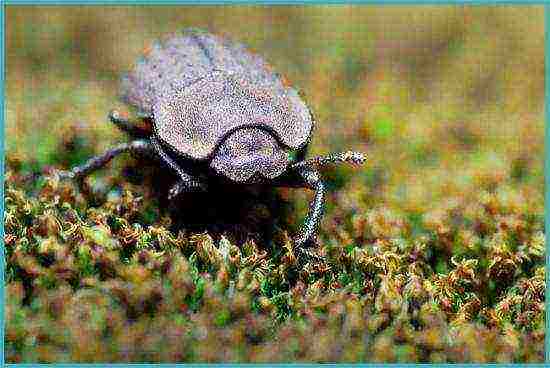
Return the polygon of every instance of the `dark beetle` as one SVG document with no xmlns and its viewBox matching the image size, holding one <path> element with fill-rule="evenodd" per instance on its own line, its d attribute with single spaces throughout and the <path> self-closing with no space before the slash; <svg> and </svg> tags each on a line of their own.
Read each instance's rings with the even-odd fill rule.
<svg viewBox="0 0 550 368">
<path fill-rule="evenodd" d="M 305 160 L 306 151 L 315 122 L 310 111 L 296 90 L 284 84 L 280 76 L 272 71 L 262 59 L 246 50 L 244 46 L 226 39 L 197 30 L 184 30 L 183 32 L 154 45 L 150 51 L 122 81 L 122 97 L 125 102 L 138 108 L 141 121 L 138 125 L 124 119 L 115 110 L 108 116 L 116 126 L 130 134 L 135 140 L 122 144 L 61 175 L 66 177 L 81 178 L 104 165 L 117 155 L 124 152 L 152 153 L 160 158 L 179 178 L 169 191 L 169 199 L 182 193 L 207 190 L 209 181 L 218 180 L 235 183 L 309 188 L 315 190 L 315 195 L 304 225 L 294 240 L 300 255 L 312 257 L 303 247 L 315 232 L 322 214 L 325 188 L 317 167 L 332 163 L 363 163 L 365 159 L 361 153 L 347 152 Z"/>
</svg>

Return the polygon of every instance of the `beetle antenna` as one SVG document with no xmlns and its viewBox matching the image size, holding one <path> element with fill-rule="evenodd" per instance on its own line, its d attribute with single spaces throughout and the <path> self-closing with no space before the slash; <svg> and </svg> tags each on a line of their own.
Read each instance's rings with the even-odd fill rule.
<svg viewBox="0 0 550 368">
<path fill-rule="evenodd" d="M 333 164 L 348 163 L 357 165 L 361 165 L 365 163 L 367 159 L 366 155 L 360 152 L 352 151 L 347 151 L 345 152 L 335 153 L 325 156 L 320 156 L 309 159 L 295 163 L 290 166 L 294 169 L 309 167 L 318 167 L 325 166 L 329 164 Z"/>
</svg>

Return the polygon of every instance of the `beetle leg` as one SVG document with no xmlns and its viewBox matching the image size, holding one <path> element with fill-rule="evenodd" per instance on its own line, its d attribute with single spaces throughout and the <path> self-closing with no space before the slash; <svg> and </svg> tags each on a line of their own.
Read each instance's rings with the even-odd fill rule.
<svg viewBox="0 0 550 368">
<path fill-rule="evenodd" d="M 298 235 L 293 239 L 298 252 L 301 257 L 309 259 L 314 258 L 318 261 L 324 258 L 317 256 L 305 249 L 305 245 L 315 233 L 319 224 L 323 213 L 325 194 L 325 186 L 318 171 L 314 169 L 302 169 L 297 171 L 298 173 L 304 181 L 306 187 L 315 190 L 314 198 L 310 205 L 308 214 L 302 227 L 299 231 Z"/>
<path fill-rule="evenodd" d="M 172 199 L 184 192 L 202 191 L 206 191 L 207 188 L 205 183 L 197 177 L 191 175 L 186 172 L 171 158 L 168 155 L 162 148 L 156 138 L 152 135 L 151 140 L 152 146 L 161 158 L 171 169 L 175 171 L 180 180 L 176 182 L 169 191 L 168 199 Z"/>
<path fill-rule="evenodd" d="M 135 140 L 128 143 L 122 143 L 100 155 L 91 158 L 84 164 L 73 168 L 69 171 L 63 171 L 58 174 L 62 178 L 74 178 L 79 179 L 88 175 L 92 172 L 103 167 L 115 157 L 120 154 L 125 152 L 144 153 L 153 153 L 150 143 L 145 140 Z"/>
<path fill-rule="evenodd" d="M 206 185 L 202 182 L 187 174 L 184 174 L 189 176 L 184 179 L 180 177 L 180 180 L 173 185 L 169 191 L 168 195 L 168 199 L 171 200 L 183 193 L 196 192 L 201 192 L 206 191 Z"/>
<path fill-rule="evenodd" d="M 310 168 L 314 167 L 325 166 L 328 164 L 336 164 L 345 163 L 358 164 L 358 165 L 362 164 L 366 161 L 366 157 L 363 153 L 352 151 L 345 151 L 347 152 L 334 153 L 326 156 L 318 157 L 298 162 L 292 165 L 292 168 L 298 169 L 301 168 Z"/>
<path fill-rule="evenodd" d="M 116 110 L 111 110 L 108 116 L 109 119 L 116 127 L 134 137 L 145 137 L 150 135 L 150 132 L 139 126 L 120 116 L 120 113 Z M 144 115 L 139 117 L 146 120 L 150 116 Z"/>
</svg>

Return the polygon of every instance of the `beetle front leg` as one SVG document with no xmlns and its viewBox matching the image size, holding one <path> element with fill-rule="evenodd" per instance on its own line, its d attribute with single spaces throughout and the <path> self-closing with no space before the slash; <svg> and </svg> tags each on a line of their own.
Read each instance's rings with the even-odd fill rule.
<svg viewBox="0 0 550 368">
<path fill-rule="evenodd" d="M 152 145 L 156 152 L 161 158 L 171 169 L 175 171 L 179 178 L 179 179 L 172 187 L 169 191 L 168 198 L 170 200 L 185 192 L 189 192 L 206 191 L 207 189 L 206 183 L 197 177 L 191 175 L 186 172 L 171 158 L 168 155 L 162 148 L 156 138 L 153 136 L 151 140 Z"/>
<path fill-rule="evenodd" d="M 308 188 L 315 190 L 314 198 L 310 205 L 308 213 L 303 225 L 294 239 L 295 246 L 300 258 L 308 260 L 314 259 L 317 261 L 325 261 L 322 257 L 316 255 L 306 249 L 305 245 L 314 235 L 317 230 L 323 213 L 325 197 L 325 186 L 318 171 L 310 168 L 298 170 L 298 173 L 301 177 Z"/>
<path fill-rule="evenodd" d="M 310 206 L 309 211 L 304 224 L 295 238 L 294 241 L 297 251 L 302 259 L 310 260 L 313 259 L 322 262 L 323 258 L 316 255 L 306 249 L 305 245 L 316 232 L 322 216 L 325 196 L 325 187 L 320 175 L 318 169 L 331 164 L 351 163 L 352 164 L 363 164 L 366 160 L 366 156 L 360 152 L 348 151 L 314 158 L 297 162 L 290 166 L 291 175 L 278 183 L 279 185 L 295 187 L 306 187 L 315 190 L 315 196 Z"/>
<path fill-rule="evenodd" d="M 325 166 L 329 164 L 335 164 L 348 163 L 358 165 L 364 164 L 367 160 L 366 155 L 360 152 L 352 151 L 345 151 L 347 152 L 334 153 L 324 156 L 317 157 L 298 162 L 293 164 L 291 168 L 298 169 L 304 169 L 316 167 L 320 167 Z"/>
<path fill-rule="evenodd" d="M 115 157 L 122 153 L 128 152 L 139 153 L 152 153 L 154 152 L 150 143 L 145 140 L 137 140 L 127 143 L 123 143 L 113 148 L 98 156 L 93 157 L 84 164 L 73 168 L 69 171 L 61 171 L 58 175 L 62 178 L 70 178 L 81 179 L 88 175 L 92 172 L 103 167 Z"/>
</svg>

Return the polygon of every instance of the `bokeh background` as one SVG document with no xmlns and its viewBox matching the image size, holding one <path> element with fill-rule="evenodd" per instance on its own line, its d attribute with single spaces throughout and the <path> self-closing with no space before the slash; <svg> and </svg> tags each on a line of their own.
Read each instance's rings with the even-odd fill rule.
<svg viewBox="0 0 550 368">
<path fill-rule="evenodd" d="M 99 153 L 124 137 L 107 123 L 106 114 L 112 108 L 125 109 L 117 100 L 120 73 L 132 68 L 137 59 L 154 40 L 185 27 L 194 26 L 229 36 L 248 44 L 304 92 L 319 122 L 312 144 L 311 154 L 349 148 L 366 151 L 371 158 L 367 171 L 370 179 L 385 182 L 384 194 L 374 182 L 367 186 L 365 196 L 379 203 L 392 196 L 402 204 L 421 210 L 454 192 L 474 187 L 513 168 L 535 183 L 534 187 L 542 193 L 544 69 L 544 25 L 542 7 L 468 7 L 456 6 L 418 7 L 332 6 L 281 7 L 256 6 L 225 7 L 8 7 L 6 17 L 6 150 L 8 155 L 35 169 L 55 162 L 52 154 L 67 126 L 79 126 L 83 136 L 102 137 L 86 150 Z"/>
<path fill-rule="evenodd" d="M 32 238 L 6 219 L 8 263 L 14 265 L 9 292 L 21 297 L 10 311 L 25 314 L 26 321 L 8 318 L 8 359 L 15 361 L 130 360 L 273 361 L 535 361 L 543 359 L 544 327 L 543 243 L 544 179 L 544 14 L 541 6 L 356 6 L 152 6 L 6 7 L 6 85 L 5 140 L 7 165 L 14 187 L 26 191 L 30 201 L 37 195 L 22 182 L 53 167 L 66 168 L 127 139 L 106 121 L 107 112 L 113 108 L 133 113 L 117 99 L 119 78 L 155 40 L 186 27 L 202 28 L 246 43 L 303 92 L 318 121 L 309 155 L 352 149 L 366 152 L 369 158 L 364 168 L 334 168 L 325 172 L 331 190 L 318 244 L 326 253 L 350 252 L 366 289 L 352 293 L 363 309 L 372 298 L 373 311 L 387 317 L 377 330 L 363 313 L 359 315 L 368 338 L 355 342 L 350 327 L 328 327 L 320 332 L 309 324 L 278 336 L 279 345 L 260 338 L 266 349 L 241 347 L 222 353 L 196 351 L 192 354 L 139 355 L 136 341 L 109 339 L 127 347 L 124 354 L 99 349 L 100 335 L 64 337 L 63 348 L 40 350 L 40 326 L 70 324 L 41 314 L 49 299 L 31 286 L 17 258 L 18 240 Z M 380 296 L 393 290 L 398 294 L 411 279 L 413 259 L 406 258 L 420 240 L 429 270 L 423 274 L 426 303 L 443 313 L 435 338 L 417 347 L 414 333 L 401 335 L 393 322 L 400 307 L 386 306 Z M 310 192 L 281 190 L 277 195 L 293 205 L 286 230 L 293 232 L 306 210 Z M 129 159 L 119 159 L 89 180 L 98 191 L 120 186 L 119 173 Z M 481 324 L 488 331 L 472 328 L 470 335 L 455 338 L 461 347 L 436 342 L 459 315 L 466 323 Z M 438 276 L 466 275 L 464 259 L 475 260 L 475 287 L 446 290 Z M 300 307 L 280 307 L 272 291 L 263 290 L 248 297 L 277 305 L 264 314 L 282 319 L 281 309 L 294 317 Z M 338 285 L 320 287 L 318 281 L 333 277 L 342 287 L 351 281 L 336 275 L 304 279 L 300 287 L 335 294 Z M 372 271 L 373 258 L 388 260 L 388 252 L 402 257 L 393 271 L 379 265 Z M 161 333 L 165 328 L 143 322 L 132 334 Z M 363 347 L 359 352 L 344 345 L 328 350 L 324 344 L 337 338 Z M 538 282 L 537 296 L 521 294 L 520 281 Z M 287 280 L 274 288 L 283 293 L 296 289 L 295 284 Z M 342 316 L 354 315 L 349 300 L 344 299 Z M 217 347 L 219 334 L 211 340 L 187 340 Z M 283 343 L 289 333 L 304 350 Z M 502 344 L 479 343 L 490 334 Z M 476 298 L 453 299 L 466 290 Z M 43 300 L 43 305 L 28 309 L 33 300 Z M 519 295 L 538 304 L 526 306 Z M 62 292 L 77 293 L 78 287 L 72 286 Z M 321 339 L 312 345 L 308 333 Z M 78 351 L 85 340 L 90 351 Z M 138 196 L 144 189 L 129 185 Z M 354 272 L 340 269 L 340 275 Z M 407 348 L 392 349 L 398 343 Z"/>
</svg>

